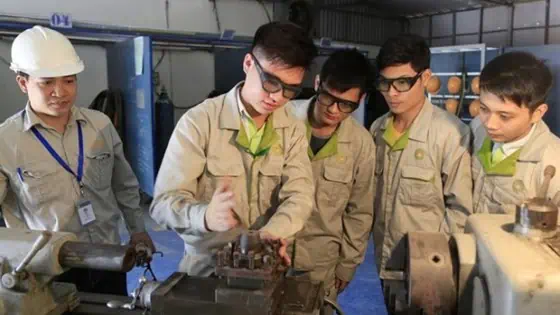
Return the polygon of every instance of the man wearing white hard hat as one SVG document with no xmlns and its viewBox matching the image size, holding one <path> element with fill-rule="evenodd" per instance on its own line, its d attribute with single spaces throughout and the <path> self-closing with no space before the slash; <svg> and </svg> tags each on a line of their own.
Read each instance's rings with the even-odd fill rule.
<svg viewBox="0 0 560 315">
<path fill-rule="evenodd" d="M 24 110 L 6 120 L 0 127 L 0 199 L 7 226 L 43 230 L 74 232 L 82 242 L 120 244 L 118 225 L 122 216 L 131 235 L 131 244 L 134 246 L 142 242 L 153 249 L 153 243 L 146 232 L 140 207 L 138 182 L 124 155 L 122 142 L 110 120 L 103 113 L 74 106 L 77 92 L 77 74 L 84 70 L 84 65 L 69 40 L 61 34 L 45 27 L 36 26 L 21 33 L 13 42 L 11 69 L 17 73 L 16 79 L 19 87 L 29 98 Z M 98 272 L 75 269 L 62 275 L 58 281 L 74 282 L 80 291 L 113 294 L 126 294 L 126 274 L 113 272 Z"/>
</svg>

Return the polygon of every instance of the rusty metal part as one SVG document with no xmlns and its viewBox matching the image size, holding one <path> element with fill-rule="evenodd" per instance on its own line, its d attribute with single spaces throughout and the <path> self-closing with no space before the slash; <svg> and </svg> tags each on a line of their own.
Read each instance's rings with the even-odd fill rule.
<svg viewBox="0 0 560 315">
<path fill-rule="evenodd" d="M 410 232 L 407 237 L 408 253 L 407 271 L 408 281 L 408 290 L 409 314 L 438 315 L 452 315 L 456 314 L 457 301 L 457 290 L 454 273 L 454 265 L 446 235 L 441 233 L 421 232 Z"/>
<path fill-rule="evenodd" d="M 533 198 L 516 207 L 516 212 L 514 232 L 521 235 L 534 239 L 545 239 L 553 237 L 556 235 L 558 215 L 558 207 L 553 202 L 548 199 L 540 198 Z"/>
<path fill-rule="evenodd" d="M 239 237 L 237 241 L 229 244 L 217 252 L 217 265 L 215 269 L 216 275 L 227 278 L 227 284 L 232 287 L 238 287 L 248 289 L 263 289 L 279 278 L 284 270 L 282 266 L 282 260 L 278 253 L 281 245 L 279 241 L 265 241 L 261 240 L 258 231 L 245 231 Z"/>
<path fill-rule="evenodd" d="M 136 258 L 135 250 L 131 247 L 127 246 L 104 244 L 97 244 L 93 245 L 89 243 L 69 241 L 65 243 L 61 248 L 59 255 L 59 260 L 62 267 L 69 268 L 78 268 L 113 271 L 126 272 L 130 271 L 134 266 Z"/>
<path fill-rule="evenodd" d="M 213 278 L 190 277 L 182 273 L 175 273 L 156 287 L 150 294 L 150 309 L 149 314 L 154 315 L 199 314 L 211 315 L 234 314 L 269 315 L 311 315 L 316 313 L 323 303 L 324 289 L 322 283 L 299 279 L 283 279 L 279 286 L 276 294 L 270 294 L 262 290 L 250 290 L 227 288 L 225 279 Z M 121 309 L 117 310 L 106 308 L 97 314 L 99 306 L 104 305 L 108 299 L 113 299 L 128 302 L 131 298 L 102 295 L 80 293 L 81 305 L 71 314 L 81 315 L 104 314 L 141 314 L 140 307 L 131 311 Z"/>
</svg>

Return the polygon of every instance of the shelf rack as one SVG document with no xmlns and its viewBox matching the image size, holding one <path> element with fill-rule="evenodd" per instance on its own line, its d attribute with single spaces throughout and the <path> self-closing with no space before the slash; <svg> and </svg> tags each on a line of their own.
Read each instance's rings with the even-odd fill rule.
<svg viewBox="0 0 560 315">
<path fill-rule="evenodd" d="M 460 54 L 460 59 L 459 64 L 455 67 L 459 71 L 434 71 L 433 74 L 441 78 L 446 77 L 457 76 L 461 78 L 462 82 L 461 92 L 457 95 L 453 95 L 449 93 L 437 94 L 432 95 L 428 93 L 430 101 L 434 100 L 438 102 L 438 105 L 443 105 L 443 100 L 448 99 L 459 99 L 459 105 L 456 115 L 465 122 L 472 120 L 472 116 L 466 110 L 467 115 L 463 115 L 465 107 L 464 101 L 478 99 L 478 96 L 467 92 L 467 78 L 479 76 L 487 61 L 489 51 L 497 53 L 499 48 L 489 47 L 484 44 L 472 44 L 470 45 L 463 45 L 436 47 L 431 47 L 432 61 L 437 60 L 437 55 L 448 54 Z M 466 57 L 469 52 L 480 52 L 478 65 L 475 63 L 467 65 Z M 440 90 L 448 91 L 446 87 L 440 87 Z M 448 80 L 441 80 L 443 86 Z M 434 68 L 433 62 L 431 67 Z"/>
</svg>

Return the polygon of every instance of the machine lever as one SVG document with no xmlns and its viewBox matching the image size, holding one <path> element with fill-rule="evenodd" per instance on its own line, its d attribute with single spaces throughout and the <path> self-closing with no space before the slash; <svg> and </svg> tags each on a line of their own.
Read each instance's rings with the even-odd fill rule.
<svg viewBox="0 0 560 315">
<path fill-rule="evenodd" d="M 538 191 L 537 196 L 538 198 L 542 198 L 545 199 L 547 195 L 550 184 L 551 179 L 555 176 L 556 168 L 551 165 L 547 165 L 544 171 L 544 180 L 542 185 Z"/>
<path fill-rule="evenodd" d="M 127 303 L 115 300 L 110 301 L 107 303 L 107 307 L 114 309 L 122 308 L 124 309 L 133 310 L 136 308 L 136 304 L 142 290 L 147 281 L 148 280 L 144 277 L 140 277 L 139 280 L 138 286 L 132 293 L 132 298 L 133 298 L 131 302 Z"/>
<path fill-rule="evenodd" d="M 31 250 L 29 252 L 13 272 L 13 274 L 18 274 L 24 271 L 27 266 L 35 256 L 48 242 L 51 238 L 52 237 L 52 233 L 48 231 L 43 231 L 39 237 L 37 239 L 33 245 Z"/>
<path fill-rule="evenodd" d="M 1 280 L 2 287 L 12 290 L 24 291 L 26 289 L 22 285 L 22 281 L 27 277 L 27 273 L 25 273 L 25 269 L 36 255 L 49 241 L 52 237 L 52 233 L 48 231 L 43 231 L 33 244 L 31 249 L 17 267 L 10 273 L 6 273 L 2 275 Z"/>
</svg>

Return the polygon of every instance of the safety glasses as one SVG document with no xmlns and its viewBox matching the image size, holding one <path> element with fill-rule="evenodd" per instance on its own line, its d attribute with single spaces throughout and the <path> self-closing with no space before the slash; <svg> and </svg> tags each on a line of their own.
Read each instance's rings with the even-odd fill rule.
<svg viewBox="0 0 560 315">
<path fill-rule="evenodd" d="M 379 76 L 376 82 L 376 89 L 381 92 L 389 92 L 391 85 L 397 92 L 406 92 L 410 90 L 416 83 L 424 71 L 421 71 L 413 77 L 404 77 L 393 79 L 389 79 Z"/>
<path fill-rule="evenodd" d="M 321 83 L 316 94 L 318 103 L 323 106 L 329 107 L 336 103 L 340 112 L 347 113 L 351 113 L 359 107 L 359 103 L 342 99 L 335 96 L 329 93 L 329 92 L 322 88 Z"/>
<path fill-rule="evenodd" d="M 286 84 L 279 79 L 275 76 L 265 71 L 255 56 L 251 52 L 250 54 L 255 63 L 257 71 L 259 74 L 263 90 L 269 93 L 276 93 L 282 90 L 282 94 L 284 98 L 288 99 L 292 99 L 296 97 L 301 93 L 302 89 L 299 85 L 292 85 Z"/>
</svg>

